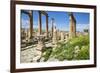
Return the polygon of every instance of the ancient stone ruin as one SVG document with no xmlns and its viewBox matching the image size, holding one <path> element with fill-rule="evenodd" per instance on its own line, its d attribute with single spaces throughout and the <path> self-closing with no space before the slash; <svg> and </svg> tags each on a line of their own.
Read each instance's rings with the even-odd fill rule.
<svg viewBox="0 0 100 73">
<path fill-rule="evenodd" d="M 29 17 L 29 29 L 25 30 L 26 29 L 21 29 L 21 43 L 22 43 L 21 45 L 22 47 L 25 46 L 24 49 L 27 47 L 28 44 L 30 48 L 31 47 L 32 50 L 35 50 L 34 55 L 34 57 L 28 61 L 32 62 L 36 62 L 40 60 L 41 58 L 42 52 L 44 48 L 48 45 L 48 47 L 53 47 L 54 44 L 57 44 L 57 42 L 62 41 L 60 42 L 67 41 L 72 38 L 76 36 L 76 21 L 74 17 L 73 13 L 69 13 L 69 22 L 70 20 L 69 27 L 70 25 L 69 30 L 69 32 L 64 32 L 56 29 L 58 28 L 54 25 L 55 19 L 53 18 L 51 18 L 51 26 L 52 26 L 50 31 L 47 29 L 49 29 L 48 22 L 48 17 L 49 17 L 46 11 L 38 11 L 38 31 L 36 32 L 34 32 L 34 28 L 33 28 L 34 26 L 33 21 L 34 23 L 33 18 L 34 14 L 33 16 L 33 10 L 27 10 L 29 11 L 22 10 L 21 13 L 24 13 L 28 15 Z M 42 32 L 42 16 L 43 14 L 46 18 L 46 30 L 44 35 Z"/>
</svg>

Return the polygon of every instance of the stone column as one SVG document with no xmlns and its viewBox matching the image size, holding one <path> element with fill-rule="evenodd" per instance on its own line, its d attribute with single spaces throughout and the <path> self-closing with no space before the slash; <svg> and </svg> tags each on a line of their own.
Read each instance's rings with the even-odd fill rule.
<svg viewBox="0 0 100 73">
<path fill-rule="evenodd" d="M 53 38 L 53 34 L 54 30 L 53 31 L 54 27 L 54 18 L 52 18 L 51 21 L 52 26 L 51 30 L 52 36 Z"/>
<path fill-rule="evenodd" d="M 58 28 L 57 35 L 57 40 L 61 39 L 60 38 L 59 32 L 60 33 L 59 29 Z"/>
<path fill-rule="evenodd" d="M 46 35 L 48 38 L 48 15 L 46 15 Z"/>
<path fill-rule="evenodd" d="M 30 22 L 29 33 L 29 38 L 31 39 L 32 38 L 33 30 L 33 11 L 31 11 L 33 10 L 29 11 L 29 18 Z"/>
<path fill-rule="evenodd" d="M 68 36 L 69 36 L 67 32 L 65 37 L 66 41 L 67 43 L 69 38 Z"/>
<path fill-rule="evenodd" d="M 42 29 L 41 26 L 41 12 L 39 11 L 38 23 L 38 32 L 40 36 L 41 34 Z"/>
<path fill-rule="evenodd" d="M 61 32 L 61 41 L 64 41 L 64 34 L 65 33 Z"/>
<path fill-rule="evenodd" d="M 72 13 L 70 13 L 69 16 L 70 24 L 69 37 L 70 38 L 72 38 L 76 36 L 76 21 Z"/>
<path fill-rule="evenodd" d="M 56 44 L 57 42 L 57 31 L 55 26 L 53 33 L 53 38 L 52 38 L 53 40 L 53 44 Z"/>
</svg>

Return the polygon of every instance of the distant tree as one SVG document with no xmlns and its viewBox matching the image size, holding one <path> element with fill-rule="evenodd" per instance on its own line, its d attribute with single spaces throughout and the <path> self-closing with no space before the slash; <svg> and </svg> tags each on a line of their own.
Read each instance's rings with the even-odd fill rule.
<svg viewBox="0 0 100 73">
<path fill-rule="evenodd" d="M 88 32 L 88 29 L 84 29 L 84 32 Z"/>
</svg>

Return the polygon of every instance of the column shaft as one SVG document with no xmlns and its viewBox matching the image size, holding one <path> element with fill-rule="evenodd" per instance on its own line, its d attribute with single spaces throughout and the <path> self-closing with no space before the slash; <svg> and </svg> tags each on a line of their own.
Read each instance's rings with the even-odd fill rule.
<svg viewBox="0 0 100 73">
<path fill-rule="evenodd" d="M 32 38 L 33 34 L 32 36 L 33 32 L 33 12 L 32 9 L 29 13 L 30 25 L 29 32 L 30 36 L 28 37 Z"/>
<path fill-rule="evenodd" d="M 38 23 L 38 32 L 40 36 L 42 30 L 41 27 L 41 12 L 39 11 Z"/>
<path fill-rule="evenodd" d="M 48 37 L 48 15 L 46 15 L 46 34 Z"/>
</svg>

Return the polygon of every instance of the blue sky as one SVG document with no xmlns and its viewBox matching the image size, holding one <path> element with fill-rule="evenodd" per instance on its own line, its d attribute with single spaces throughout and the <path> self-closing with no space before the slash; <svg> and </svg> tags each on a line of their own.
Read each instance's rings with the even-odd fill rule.
<svg viewBox="0 0 100 73">
<path fill-rule="evenodd" d="M 51 18 L 54 18 L 55 20 L 55 25 L 57 28 L 57 29 L 65 31 L 69 31 L 69 17 L 68 12 L 57 12 L 47 11 L 49 17 L 48 21 L 49 31 L 51 28 Z M 88 17 L 90 17 L 89 13 L 84 13 L 80 12 L 82 13 L 74 12 L 73 13 L 76 20 L 76 30 L 79 31 L 83 31 L 83 29 L 88 28 L 89 28 L 89 22 L 90 18 Z M 27 15 L 23 13 L 22 13 L 21 17 L 22 21 L 22 27 L 25 28 L 29 28 L 29 20 L 28 22 L 29 18 L 28 15 Z M 38 28 L 38 11 L 33 11 L 33 28 Z M 46 18 L 43 14 L 42 16 L 42 29 L 45 29 L 46 27 Z"/>
</svg>

